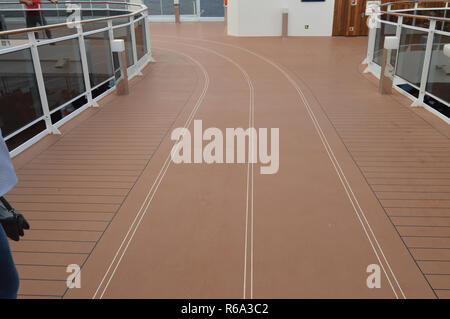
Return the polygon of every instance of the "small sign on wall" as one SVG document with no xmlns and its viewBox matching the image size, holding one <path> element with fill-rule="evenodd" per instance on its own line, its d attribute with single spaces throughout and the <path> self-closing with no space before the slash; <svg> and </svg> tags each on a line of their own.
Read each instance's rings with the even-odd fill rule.
<svg viewBox="0 0 450 319">
<path fill-rule="evenodd" d="M 351 0 L 351 4 L 352 6 L 356 6 L 357 4 L 357 0 Z"/>
</svg>

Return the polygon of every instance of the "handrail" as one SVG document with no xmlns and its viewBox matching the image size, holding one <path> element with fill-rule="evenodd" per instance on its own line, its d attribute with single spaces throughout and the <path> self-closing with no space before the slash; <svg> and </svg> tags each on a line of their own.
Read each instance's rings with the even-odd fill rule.
<svg viewBox="0 0 450 319">
<path fill-rule="evenodd" d="M 384 37 L 389 36 L 394 36 L 399 40 L 397 49 L 394 54 L 395 66 L 395 72 L 393 78 L 395 88 L 413 100 L 412 106 L 423 106 L 450 124 L 450 119 L 432 105 L 437 105 L 450 107 L 450 99 L 448 95 L 450 84 L 450 76 L 436 76 L 436 68 L 444 51 L 443 47 L 448 44 L 450 33 L 447 28 L 450 22 L 449 18 L 440 17 L 424 15 L 412 14 L 401 12 L 403 10 L 410 10 L 420 11 L 426 8 L 426 11 L 433 10 L 445 11 L 447 16 L 450 9 L 449 0 L 412 0 L 384 3 L 376 7 L 371 18 L 376 20 L 377 24 L 371 24 L 369 31 L 367 55 L 363 63 L 368 64 L 364 72 L 370 72 L 377 77 L 381 77 L 381 66 L 380 53 L 383 49 Z M 446 6 L 438 7 L 418 7 L 417 3 L 442 3 Z M 399 84 L 406 84 L 415 89 L 414 93 L 400 89 Z M 402 9 L 397 9 L 393 12 L 390 5 L 401 5 L 404 4 L 414 4 Z M 397 20 L 390 21 L 386 19 L 381 19 L 382 15 L 398 16 Z M 420 39 L 407 35 L 412 30 L 420 32 Z M 424 26 L 422 22 L 417 23 L 419 19 L 430 21 Z M 387 11 L 380 12 L 379 8 L 387 6 Z M 434 83 L 440 83 L 439 87 L 434 87 Z M 383 28 L 383 26 L 390 25 L 390 29 Z M 405 18 L 412 18 L 408 22 Z M 420 44 L 421 50 L 417 50 Z M 415 49 L 410 50 L 412 45 Z"/>
<path fill-rule="evenodd" d="M 438 2 L 445 3 L 449 3 L 450 1 L 450 0 L 409 0 L 405 1 L 395 1 L 382 3 L 381 2 L 380 7 L 385 6 L 400 4 L 420 3 L 440 3 Z"/>
<path fill-rule="evenodd" d="M 148 8 L 141 4 L 122 2 L 100 1 L 95 1 L 95 3 L 106 4 L 112 4 L 125 5 L 138 6 L 142 8 L 142 9 L 126 14 L 100 18 L 84 20 L 77 21 L 77 23 L 82 24 L 111 20 L 130 17 L 135 16 L 139 14 L 148 10 Z M 65 22 L 67 23 L 62 23 L 30 28 L 25 28 L 7 31 L 0 32 L 0 37 L 38 31 L 58 28 L 66 26 L 74 22 Z M 69 3 L 78 4 L 85 4 L 90 2 L 82 1 L 65 1 L 59 2 L 55 4 L 49 1 L 48 3 L 56 5 L 59 4 L 71 4 Z M 0 4 L 22 4 L 19 2 L 1 2 Z"/>
<path fill-rule="evenodd" d="M 381 13 L 393 16 L 399 16 L 409 18 L 421 19 L 426 20 L 432 20 L 446 22 L 450 22 L 450 18 L 439 17 L 435 17 L 418 15 L 407 14 L 390 12 L 389 11 L 387 12 L 382 11 Z"/>
<path fill-rule="evenodd" d="M 414 15 L 403 13 L 388 11 L 380 11 L 381 14 L 383 14 L 395 16 L 399 16 L 409 18 L 427 20 L 432 20 L 446 22 L 450 22 L 450 18 L 438 17 L 419 15 Z M 383 3 L 380 4 L 379 7 L 383 7 L 393 5 L 405 4 L 432 3 L 450 3 L 450 0 L 410 0 L 408 1 L 398 1 Z M 450 9 L 449 7 L 439 7 L 437 8 L 433 8 L 438 10 L 441 9 L 445 10 Z M 419 10 L 422 8 L 416 8 L 415 9 Z M 403 9 L 398 9 L 401 10 Z"/>
<path fill-rule="evenodd" d="M 146 65 L 153 60 L 151 55 L 150 36 L 147 7 L 143 4 L 112 1 L 61 1 L 62 6 L 46 8 L 51 10 L 60 9 L 66 11 L 65 4 L 85 4 L 92 6 L 80 8 L 83 12 L 91 10 L 93 4 L 101 4 L 96 8 L 107 12 L 116 10 L 115 15 L 106 17 L 106 13 L 99 18 L 55 24 L 31 28 L 17 29 L 9 31 L 0 32 L 0 40 L 8 41 L 0 49 L 0 55 L 26 51 L 28 55 L 25 62 L 33 67 L 34 73 L 30 78 L 34 83 L 29 91 L 38 94 L 31 97 L 27 96 L 26 106 L 30 106 L 33 110 L 23 122 L 13 122 L 4 133 L 8 135 L 4 138 L 7 142 L 11 141 L 14 149 L 10 152 L 11 156 L 15 156 L 48 134 L 60 134 L 59 127 L 89 107 L 96 107 L 99 99 L 116 89 L 116 80 L 119 75 L 111 45 L 115 37 L 115 31 L 127 30 L 125 51 L 127 57 L 126 66 L 129 79 L 139 74 Z M 84 84 L 66 96 L 60 93 L 50 106 L 47 85 L 51 86 L 44 77 L 43 61 L 39 47 L 45 47 L 50 43 L 62 42 L 70 39 L 75 41 L 71 44 L 62 45 L 63 50 L 55 53 L 57 57 L 64 57 L 64 48 L 72 45 L 78 47 L 77 66 L 77 78 Z M 85 42 L 90 35 L 97 34 L 97 32 L 107 32 L 107 36 L 103 40 L 101 49 L 104 54 L 106 68 L 99 71 L 100 79 L 91 78 L 91 72 L 95 72 L 95 64 L 91 64 L 98 58 L 92 56 L 88 59 L 90 52 Z M 38 41 L 35 36 L 35 31 L 59 28 L 79 23 L 80 24 L 93 23 L 106 20 L 107 26 L 98 27 L 98 30 L 84 30 L 84 28 L 76 28 L 76 33 L 57 37 L 50 37 L 50 40 Z M 11 45 L 8 42 L 16 39 L 2 39 L 3 36 L 21 33 L 27 34 L 28 40 L 27 44 Z M 129 18 L 126 22 L 119 21 L 118 25 L 113 25 L 114 19 Z M 20 138 L 14 142 L 15 137 L 21 135 L 27 139 L 20 145 Z M 76 103 L 75 107 L 67 112 L 66 107 Z M 16 4 L 19 2 L 2 2 L 1 4 Z M 23 11 L 23 6 L 15 10 Z M 44 124 L 46 129 L 41 130 Z M 35 105 L 35 100 L 40 102 Z M 105 54 L 104 48 L 108 49 Z M 9 94 L 14 91 L 4 93 Z"/>
</svg>

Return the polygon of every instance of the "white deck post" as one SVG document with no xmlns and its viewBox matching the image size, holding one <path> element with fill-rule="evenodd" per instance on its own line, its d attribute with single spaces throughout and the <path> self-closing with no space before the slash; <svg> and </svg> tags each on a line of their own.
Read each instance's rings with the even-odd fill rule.
<svg viewBox="0 0 450 319">
<path fill-rule="evenodd" d="M 377 30 L 379 27 L 380 22 L 376 20 L 376 25 L 374 26 L 369 23 L 368 24 L 369 29 L 368 40 L 368 44 L 366 57 L 363 61 L 362 64 L 366 64 L 368 65 L 364 71 L 364 73 L 370 72 L 369 71 L 369 67 L 370 65 L 373 61 Z M 373 7 L 374 6 L 370 6 L 366 7 L 365 15 L 367 15 L 370 20 L 371 16 L 371 15 L 375 14 Z M 367 20 L 367 22 L 369 22 L 369 20 Z"/>
<path fill-rule="evenodd" d="M 52 123 L 51 118 L 45 86 L 37 46 L 37 43 L 34 32 L 28 32 L 28 38 L 31 45 L 30 49 L 38 87 L 42 109 L 47 130 L 49 134 L 62 134 Z"/>
<path fill-rule="evenodd" d="M 137 56 L 136 39 L 135 30 L 135 26 L 134 17 L 130 17 L 130 27 L 132 46 L 132 50 L 133 62 L 134 60 L 133 66 L 136 66 L 138 60 Z"/>
<path fill-rule="evenodd" d="M 80 55 L 82 64 L 83 74 L 85 84 L 85 88 L 87 93 L 86 96 L 87 96 L 88 104 L 94 107 L 98 107 L 98 106 L 97 102 L 93 99 L 91 86 L 89 74 L 89 70 L 86 52 L 86 48 L 84 38 L 82 27 L 79 23 L 76 27 L 77 29 L 79 43 Z"/>
<path fill-rule="evenodd" d="M 430 25 L 429 29 L 424 57 L 424 61 L 423 65 L 420 85 L 419 96 L 417 100 L 412 103 L 412 106 L 423 106 L 424 102 L 425 93 L 429 70 L 430 65 L 433 46 L 434 34 L 436 26 L 436 20 L 430 20 Z"/>
<path fill-rule="evenodd" d="M 363 64 L 368 64 L 372 63 L 374 54 L 375 45 L 377 28 L 371 28 L 369 29 L 368 44 L 367 55 L 365 59 L 362 63 Z M 367 71 L 368 70 L 363 71 L 366 73 Z"/>
<path fill-rule="evenodd" d="M 114 36 L 113 29 L 112 20 L 108 20 L 107 23 L 108 27 L 108 31 L 110 43 L 110 46 L 113 40 L 114 40 Z"/>
<path fill-rule="evenodd" d="M 148 56 L 148 60 L 153 62 L 155 61 L 153 58 L 151 48 L 151 44 L 150 29 L 150 25 L 148 16 L 148 12 L 145 12 L 145 16 L 144 20 L 146 37 L 147 52 Z"/>
<path fill-rule="evenodd" d="M 397 64 L 399 55 L 401 39 L 401 34 L 403 22 L 403 16 L 399 16 L 398 18 L 396 32 L 396 37 L 399 39 L 398 46 L 396 54 L 395 65 L 394 75 L 396 74 Z"/>
</svg>

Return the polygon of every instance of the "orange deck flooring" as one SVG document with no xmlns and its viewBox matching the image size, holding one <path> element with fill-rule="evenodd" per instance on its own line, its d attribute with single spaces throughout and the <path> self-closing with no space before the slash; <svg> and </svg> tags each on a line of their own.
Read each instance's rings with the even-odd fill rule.
<svg viewBox="0 0 450 319">
<path fill-rule="evenodd" d="M 21 279 L 20 297 L 69 298 L 445 298 L 450 298 L 450 127 L 423 108 L 410 108 L 411 101 L 397 93 L 390 96 L 378 95 L 376 78 L 362 73 L 367 38 L 237 38 L 225 36 L 223 23 L 186 23 L 180 24 L 151 24 L 153 55 L 156 61 L 131 83 L 129 96 L 120 97 L 113 94 L 65 125 L 61 136 L 49 136 L 14 159 L 20 184 L 6 197 L 29 219 L 32 228 L 19 243 L 10 243 Z M 169 138 L 173 129 L 188 124 L 192 130 L 192 119 L 202 120 L 204 128 L 246 128 L 253 123 L 256 128 L 280 128 L 280 166 L 277 175 L 260 175 L 258 164 L 174 164 L 167 160 L 174 142 Z M 377 263 L 382 269 L 381 289 L 368 289 L 366 267 Z M 81 288 L 67 289 L 68 264 L 81 265 Z"/>
</svg>

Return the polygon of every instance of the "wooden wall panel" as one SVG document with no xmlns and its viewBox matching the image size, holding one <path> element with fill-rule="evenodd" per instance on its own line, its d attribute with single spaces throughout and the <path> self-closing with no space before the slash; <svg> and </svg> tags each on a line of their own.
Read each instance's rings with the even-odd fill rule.
<svg viewBox="0 0 450 319">
<path fill-rule="evenodd" d="M 333 31 L 332 35 L 335 36 L 344 36 L 346 35 L 347 27 L 348 13 L 349 15 L 348 9 L 349 11 L 349 0 L 335 0 L 334 14 L 333 27 Z"/>
<path fill-rule="evenodd" d="M 368 34 L 368 28 L 366 22 L 367 17 L 364 16 L 365 8 L 366 4 L 366 0 L 357 0 L 356 5 L 352 5 L 352 0 L 336 0 L 335 3 L 334 13 L 333 30 L 333 36 L 359 36 Z"/>
</svg>

